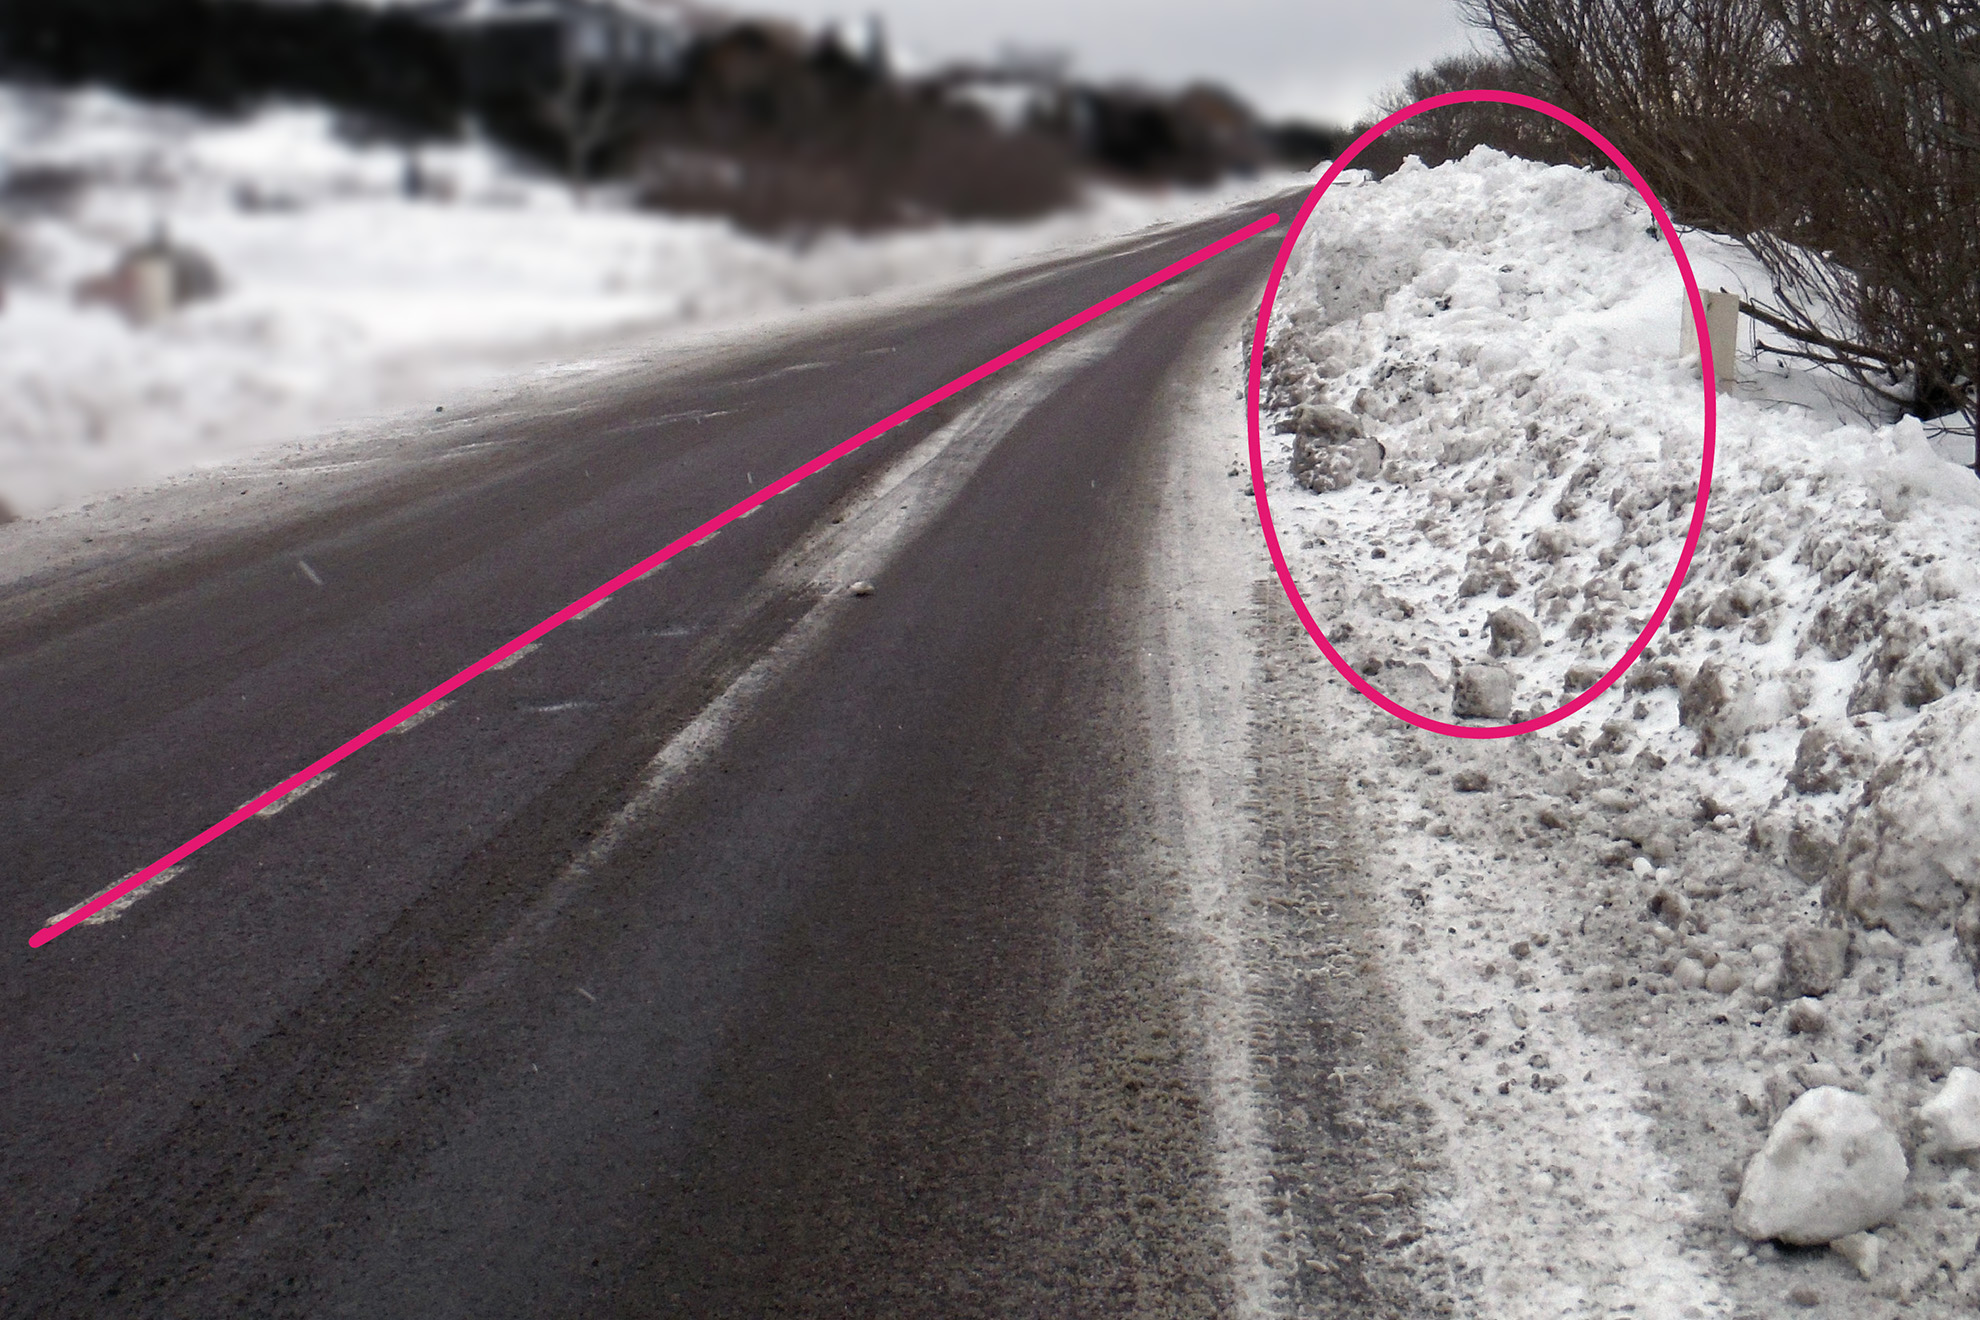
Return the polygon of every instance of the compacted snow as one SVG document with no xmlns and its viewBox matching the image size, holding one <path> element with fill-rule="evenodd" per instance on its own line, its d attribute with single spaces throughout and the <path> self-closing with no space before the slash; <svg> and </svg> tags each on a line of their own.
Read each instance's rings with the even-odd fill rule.
<svg viewBox="0 0 1980 1320">
<path fill-rule="evenodd" d="M 816 304 L 977 274 L 1003 263 L 1216 208 L 1286 183 L 1259 179 L 1200 194 L 1095 192 L 1079 210 L 1025 225 L 942 226 L 869 239 L 823 234 L 802 245 L 750 238 L 723 222 L 638 213 L 606 189 L 580 200 L 556 181 L 519 174 L 481 145 L 406 150 L 345 141 L 326 112 L 297 107 L 229 121 L 103 95 L 0 88 L 0 500 L 15 514 L 37 513 L 232 457 L 244 450 L 407 409 L 452 406 L 474 391 L 600 365 L 639 336 L 643 345 Z M 220 293 L 141 326 L 77 291 L 159 235 L 206 257 L 219 277 Z"/>
<path fill-rule="evenodd" d="M 1324 710 L 1333 756 L 1365 809 L 1360 850 L 1383 904 L 1377 941 L 1414 1047 L 1414 1075 L 1445 1142 L 1446 1190 L 1421 1209 L 1437 1232 L 1408 1250 L 1451 1252 L 1478 1316 L 1969 1315 L 1980 1301 L 1980 1176 L 1952 1133 L 1980 1103 L 1965 1079 L 1980 1040 L 1980 577 L 1980 479 L 1941 458 L 1917 420 L 1897 421 L 1839 382 L 1752 354 L 1748 335 L 1736 382 L 1720 397 L 1717 460 L 1705 533 L 1671 618 L 1623 681 L 1570 721 L 1507 741 L 1451 739 L 1409 727 L 1361 699 L 1302 641 L 1298 693 Z M 1383 182 L 1347 175 L 1317 208 L 1279 294 L 1266 359 L 1264 485 L 1295 576 L 1316 617 L 1357 670 L 1404 706 L 1450 721 L 1456 673 L 1503 691 L 1509 717 L 1552 710 L 1608 670 L 1648 619 L 1675 566 L 1696 492 L 1703 410 L 1698 363 L 1681 358 L 1682 281 L 1641 200 L 1610 177 L 1481 152 L 1434 170 L 1413 164 Z M 1723 239 L 1685 236 L 1702 287 L 1766 291 L 1756 271 Z M 1857 1216 L 1835 1247 L 1786 1245 Z M 1832 1214 L 1791 1203 L 1801 1187 L 1825 1187 Z M 1826 1086 L 1863 1098 L 1820 1104 L 1795 1101 Z M 1233 463 L 1233 500 L 1248 505 L 1247 474 Z"/>
</svg>

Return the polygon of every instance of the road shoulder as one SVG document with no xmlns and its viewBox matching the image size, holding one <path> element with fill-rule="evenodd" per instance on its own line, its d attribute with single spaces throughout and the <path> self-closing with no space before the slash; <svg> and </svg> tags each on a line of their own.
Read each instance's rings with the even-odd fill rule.
<svg viewBox="0 0 1980 1320">
<path fill-rule="evenodd" d="M 1181 888 L 1195 1016 L 1232 1254 L 1237 1315 L 1405 1316 L 1449 1314 L 1462 1283 L 1447 1240 L 1425 1228 L 1450 1195 L 1439 1142 L 1413 1072 L 1412 1041 L 1379 939 L 1386 923 L 1364 813 L 1353 798 L 1358 767 L 1332 748 L 1337 711 L 1327 709 L 1310 649 L 1269 580 L 1239 461 L 1243 426 L 1235 315 L 1198 343 L 1189 375 L 1172 384 L 1173 439 L 1157 553 L 1151 558 L 1147 659 L 1158 742 L 1170 755 L 1181 810 L 1171 867 Z"/>
</svg>

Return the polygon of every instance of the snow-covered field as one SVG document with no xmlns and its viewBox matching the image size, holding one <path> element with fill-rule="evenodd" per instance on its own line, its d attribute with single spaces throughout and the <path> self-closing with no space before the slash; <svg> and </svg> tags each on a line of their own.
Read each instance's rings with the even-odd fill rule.
<svg viewBox="0 0 1980 1320">
<path fill-rule="evenodd" d="M 1832 380 L 1747 353 L 1719 405 L 1718 458 L 1705 534 L 1672 618 L 1625 680 L 1572 720 L 1507 742 L 1443 739 L 1379 713 L 1320 663 L 1299 668 L 1365 805 L 1363 851 L 1386 904 L 1380 940 L 1453 1181 L 1443 1203 L 1425 1211 L 1478 1279 L 1478 1316 L 1970 1315 L 1980 1300 L 1980 1179 L 1956 1121 L 1980 1117 L 1980 1098 L 1921 1115 L 1921 1107 L 1980 1065 L 1980 690 L 1980 479 L 1938 457 L 1917 421 L 1894 422 Z M 1696 484 L 1703 410 L 1697 364 L 1679 359 L 1682 282 L 1644 207 L 1625 184 L 1482 152 L 1439 169 L 1345 178 L 1317 209 L 1280 294 L 1268 351 L 1266 424 L 1299 428 L 1319 491 L 1294 482 L 1295 434 L 1267 435 L 1265 487 L 1296 578 L 1316 616 L 1356 668 L 1403 705 L 1450 720 L 1456 679 L 1512 714 L 1551 710 L 1611 666 L 1649 616 L 1677 561 Z M 1888 1160 L 1808 1115 L 1833 1103 L 1824 1086 L 1862 1095 L 1900 1145 L 1909 1171 L 1896 1186 Z M 1695 233 L 1685 243 L 1703 287 L 1766 290 L 1732 245 Z M 1836 1226 L 1778 1227 L 1838 1206 L 1858 1207 L 1876 1236 L 1824 1249 Z M 1816 1245 L 1780 1245 L 1735 1231 L 1733 1201 L 1745 1185 L 1744 1227 Z M 1748 1167 L 1786 1109 L 1807 1091 L 1766 1160 Z"/>
<path fill-rule="evenodd" d="M 327 113 L 297 107 L 230 122 L 93 93 L 63 94 L 0 87 L 0 501 L 17 514 L 46 512 L 114 488 L 136 486 L 261 447 L 419 407 L 428 412 L 519 381 L 607 365 L 635 337 L 643 347 L 805 307 L 981 274 L 999 265 L 1209 210 L 1286 184 L 1273 178 L 1197 194 L 1094 193 L 1079 210 L 1029 224 L 937 227 L 870 239 L 826 235 L 803 247 L 746 237 L 724 222 L 638 214 L 607 190 L 579 202 L 560 184 L 510 170 L 493 151 L 472 144 L 419 152 L 420 195 L 407 196 L 404 151 L 343 141 Z M 188 304 L 155 324 L 135 325 L 107 305 L 78 302 L 76 290 L 163 228 L 170 240 L 206 255 L 221 277 L 220 297 Z"/>
</svg>

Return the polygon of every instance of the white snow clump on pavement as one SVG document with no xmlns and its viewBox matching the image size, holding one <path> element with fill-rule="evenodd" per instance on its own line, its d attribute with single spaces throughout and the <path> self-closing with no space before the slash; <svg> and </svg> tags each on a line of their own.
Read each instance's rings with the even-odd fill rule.
<svg viewBox="0 0 1980 1320">
<path fill-rule="evenodd" d="M 1941 1152 L 1960 1153 L 1980 1149 L 1980 1072 L 1961 1066 L 1952 1069 L 1943 1088 L 1931 1099 L 1919 1107 L 1919 1114 L 1929 1143 Z"/>
<path fill-rule="evenodd" d="M 1776 1239 L 1798 1245 L 1824 1244 L 1874 1227 L 1893 1217 L 1903 1205 L 1908 1166 L 1897 1137 L 1864 1097 L 1831 1085 L 1806 1091 L 1781 1116 L 1763 1147 L 1749 1163 L 1733 1215 L 1734 1228 L 1755 1240 Z"/>
</svg>

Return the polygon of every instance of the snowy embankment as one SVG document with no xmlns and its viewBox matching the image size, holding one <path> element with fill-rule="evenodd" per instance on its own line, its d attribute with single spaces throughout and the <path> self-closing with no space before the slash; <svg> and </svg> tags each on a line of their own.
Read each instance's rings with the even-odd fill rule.
<svg viewBox="0 0 1980 1320">
<path fill-rule="evenodd" d="M 100 93 L 61 94 L 0 87 L 0 501 L 17 513 L 36 513 L 398 410 L 452 406 L 498 387 L 610 364 L 633 341 L 641 348 L 807 306 L 982 274 L 999 265 L 1213 209 L 1286 183 L 1268 179 L 1201 194 L 1094 193 L 1080 210 L 1025 225 L 954 225 L 866 239 L 827 235 L 802 247 L 744 236 L 725 222 L 638 213 L 605 191 L 580 204 L 558 183 L 515 173 L 482 146 L 421 149 L 413 181 L 405 151 L 343 141 L 324 111 L 278 109 L 235 122 L 137 104 Z M 107 299 L 104 277 L 163 228 L 171 243 L 200 253 L 219 276 L 220 293 L 140 325 Z"/>
<path fill-rule="evenodd" d="M 1364 844 L 1390 916 L 1383 936 L 1404 1018 L 1419 1026 L 1417 1074 L 1449 1143 L 1454 1191 L 1429 1214 L 1484 1280 L 1479 1315 L 1893 1315 L 1969 1315 L 1980 1296 L 1979 1118 L 1980 928 L 1980 480 L 1937 457 L 1916 420 L 1893 422 L 1841 383 L 1747 353 L 1719 406 L 1717 463 L 1705 533 L 1674 613 L 1627 678 L 1574 719 L 1506 743 L 1437 738 L 1377 712 L 1339 681 L 1322 685 L 1379 836 Z M 1697 363 L 1679 359 L 1682 282 L 1643 205 L 1625 184 L 1482 152 L 1443 168 L 1344 178 L 1316 210 L 1278 298 L 1266 372 L 1266 491 L 1297 582 L 1336 646 L 1385 693 L 1424 714 L 1544 712 L 1592 684 L 1634 639 L 1670 579 L 1692 509 L 1704 416 Z M 1725 241 L 1694 233 L 1685 244 L 1703 287 L 1766 292 L 1758 273 Z"/>
</svg>

